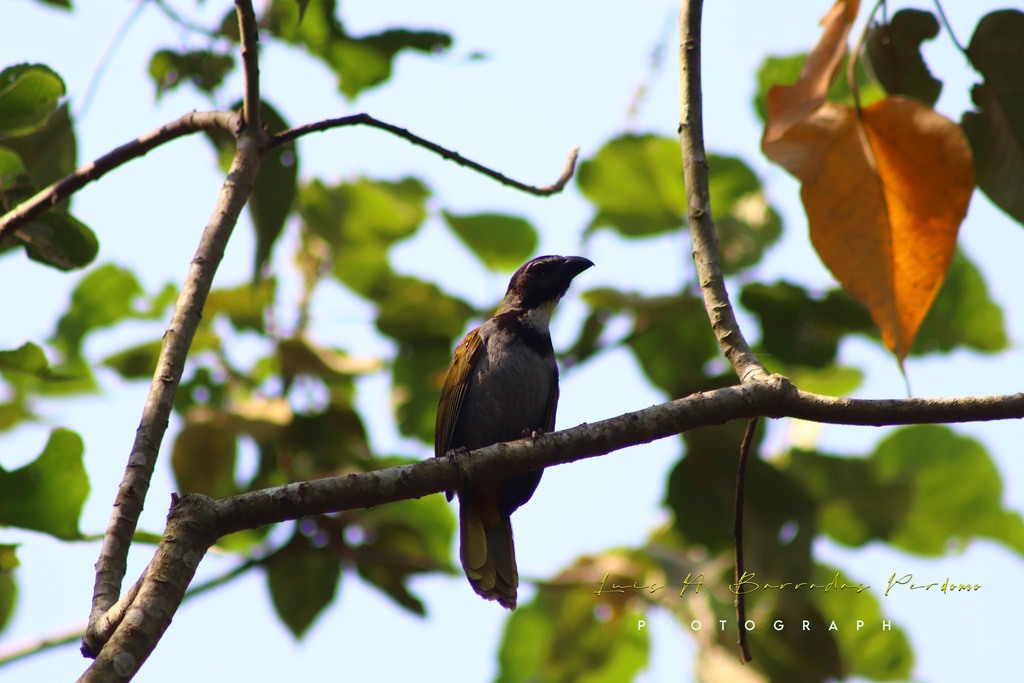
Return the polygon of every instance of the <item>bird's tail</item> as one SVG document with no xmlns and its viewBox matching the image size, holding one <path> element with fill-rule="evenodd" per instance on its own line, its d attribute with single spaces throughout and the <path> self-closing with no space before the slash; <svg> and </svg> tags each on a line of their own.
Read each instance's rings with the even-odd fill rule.
<svg viewBox="0 0 1024 683">
<path fill-rule="evenodd" d="M 498 601 L 503 607 L 512 610 L 516 609 L 517 589 L 519 582 L 510 517 L 506 515 L 500 515 L 496 524 L 488 525 L 466 500 L 460 504 L 460 557 L 465 573 L 475 591 L 486 599 Z"/>
</svg>

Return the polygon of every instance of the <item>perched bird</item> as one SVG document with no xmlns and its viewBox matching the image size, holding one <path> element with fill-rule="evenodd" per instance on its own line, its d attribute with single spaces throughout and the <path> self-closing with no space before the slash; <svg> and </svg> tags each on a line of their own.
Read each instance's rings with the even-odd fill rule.
<svg viewBox="0 0 1024 683">
<path fill-rule="evenodd" d="M 445 378 L 437 412 L 435 436 L 435 457 L 440 457 L 457 448 L 473 449 L 554 430 L 558 394 L 558 369 L 549 333 L 549 322 L 554 308 L 576 276 L 594 264 L 584 257 L 548 255 L 532 259 L 515 272 L 497 312 L 481 326 L 469 332 L 457 346 Z M 533 496 L 543 470 L 469 486 L 459 490 L 460 559 L 469 580 L 476 593 L 509 609 L 516 609 L 518 579 L 510 515 Z M 455 493 L 449 490 L 446 497 L 450 501 Z"/>
</svg>

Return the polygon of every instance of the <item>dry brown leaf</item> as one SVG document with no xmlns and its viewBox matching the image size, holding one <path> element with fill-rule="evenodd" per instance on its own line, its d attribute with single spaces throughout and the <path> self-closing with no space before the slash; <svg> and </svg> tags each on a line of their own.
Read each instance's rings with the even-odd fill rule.
<svg viewBox="0 0 1024 683">
<path fill-rule="evenodd" d="M 766 154 L 802 181 L 801 195 L 808 217 L 812 242 L 821 259 L 845 289 L 869 308 L 886 344 L 901 362 L 906 357 L 918 328 L 941 285 L 954 251 L 958 229 L 965 215 L 974 184 L 971 154 L 961 130 L 955 123 L 912 99 L 886 98 L 863 110 L 860 120 L 852 108 L 829 101 L 804 120 L 792 126 L 782 139 L 762 145 Z"/>
<path fill-rule="evenodd" d="M 775 86 L 767 92 L 767 118 L 761 147 L 766 155 L 802 181 L 801 196 L 808 216 L 812 243 L 826 266 L 846 290 L 868 307 L 886 343 L 901 362 L 906 357 L 918 328 L 938 292 L 955 249 L 956 237 L 975 185 L 970 150 L 960 127 L 921 103 L 903 98 L 885 98 L 858 113 L 848 106 L 824 100 L 846 50 L 846 39 L 860 2 L 838 0 L 823 21 L 823 35 L 809 57 L 798 81 L 791 86 Z"/>
<path fill-rule="evenodd" d="M 824 28 L 821 38 L 805 62 L 799 80 L 791 86 L 774 86 L 766 94 L 766 103 L 769 114 L 765 128 L 764 139 L 767 143 L 781 138 L 789 128 L 803 120 L 824 103 L 828 91 L 846 52 L 846 40 L 859 8 L 860 0 L 838 0 L 820 23 Z"/>
</svg>

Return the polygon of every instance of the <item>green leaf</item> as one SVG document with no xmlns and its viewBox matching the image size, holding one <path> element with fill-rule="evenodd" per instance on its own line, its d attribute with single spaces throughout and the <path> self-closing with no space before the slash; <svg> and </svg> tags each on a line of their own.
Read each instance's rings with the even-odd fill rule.
<svg viewBox="0 0 1024 683">
<path fill-rule="evenodd" d="M 407 500 L 371 509 L 359 518 L 368 541 L 355 549 L 355 560 L 360 576 L 380 589 L 404 608 L 421 616 L 425 616 L 426 610 L 421 600 L 409 591 L 408 582 L 410 576 L 450 566 L 449 554 L 455 525 L 450 508 L 440 496 L 431 496 L 418 500 Z"/>
<path fill-rule="evenodd" d="M 237 434 L 229 425 L 228 416 L 223 412 L 199 408 L 191 411 L 187 414 L 185 423 L 175 439 L 171 456 L 171 464 L 179 492 L 203 494 L 215 498 L 222 498 L 239 493 L 235 480 L 235 470 L 237 451 Z"/>
<path fill-rule="evenodd" d="M 210 292 L 204 310 L 204 326 L 220 315 L 225 315 L 237 331 L 250 330 L 261 333 L 265 331 L 264 320 L 265 311 L 272 305 L 276 291 L 276 279 L 267 279 L 251 284 L 244 284 L 236 287 L 217 289 Z"/>
<path fill-rule="evenodd" d="M 942 82 L 932 76 L 921 54 L 921 47 L 924 41 L 933 39 L 938 35 L 940 24 L 931 12 L 913 9 L 904 9 L 897 12 L 888 24 L 875 24 L 868 31 L 865 46 L 865 54 L 872 72 L 889 95 L 902 95 L 915 98 L 932 107 L 938 99 L 942 89 Z"/>
<path fill-rule="evenodd" d="M 256 235 L 256 246 L 254 258 L 254 279 L 258 279 L 261 270 L 270 258 L 274 245 L 281 234 L 298 192 L 297 178 L 298 174 L 297 148 L 291 145 L 274 147 L 264 157 L 249 200 L 248 205 Z M 205 131 L 218 156 L 218 163 L 225 172 L 230 168 L 236 147 L 235 138 L 223 129 Z M 277 110 L 264 100 L 260 104 L 264 124 L 269 132 L 280 132 L 290 127 Z M 237 111 L 243 105 L 240 99 L 228 108 Z"/>
<path fill-rule="evenodd" d="M 437 339 L 401 345 L 394 361 L 392 399 L 395 409 L 398 428 L 403 435 L 416 437 L 428 443 L 433 441 L 437 407 L 445 372 L 452 358 L 452 344 L 446 340 Z"/>
<path fill-rule="evenodd" d="M 676 528 L 689 540 L 705 546 L 713 553 L 730 552 L 733 546 L 732 526 L 736 483 L 736 458 L 724 455 L 738 453 L 746 423 L 735 421 L 724 425 L 700 428 L 683 434 L 688 450 L 669 475 L 666 502 L 674 515 Z M 811 543 L 816 534 L 814 502 L 791 475 L 755 456 L 759 435 L 748 460 L 746 479 L 745 548 L 747 565 L 765 576 L 808 576 L 811 564 Z"/>
<path fill-rule="evenodd" d="M 365 426 L 360 415 L 349 403 L 332 402 L 322 411 L 294 415 L 290 424 L 286 426 L 282 440 L 283 447 L 289 456 L 289 477 L 293 482 L 337 474 L 353 467 L 361 469 L 368 463 L 369 448 Z"/>
<path fill-rule="evenodd" d="M 513 270 L 526 261 L 536 248 L 538 240 L 537 233 L 531 223 L 520 217 L 489 213 L 460 216 L 444 211 L 443 216 L 451 229 L 483 262 L 490 270 L 501 271 Z"/>
<path fill-rule="evenodd" d="M 881 442 L 867 460 L 847 459 L 802 453 L 793 453 L 791 471 L 822 504 L 819 520 L 822 529 L 844 544 L 858 545 L 877 539 L 912 552 L 928 555 L 940 555 L 974 537 L 987 537 L 1001 542 L 1018 552 L 1024 551 L 1024 522 L 1019 514 L 1001 508 L 1002 486 L 998 470 L 981 444 L 972 439 L 958 435 L 945 426 L 922 425 L 900 428 Z"/>
<path fill-rule="evenodd" d="M 25 245 L 26 252 L 31 259 L 64 271 L 85 267 L 95 259 L 99 249 L 99 245 L 94 233 L 90 228 L 69 214 L 51 211 L 42 215 L 15 233 L 14 237 Z"/>
<path fill-rule="evenodd" d="M 11 149 L 4 147 L 0 147 L 0 198 L 9 189 L 17 185 L 20 181 L 20 177 L 25 175 L 27 171 L 21 158 L 17 152 Z"/>
<path fill-rule="evenodd" d="M 135 314 L 134 302 L 144 293 L 133 272 L 111 264 L 96 267 L 81 279 L 73 292 L 68 310 L 59 320 L 53 338 L 54 345 L 70 360 L 79 359 L 81 355 L 81 344 L 86 334 L 92 330 L 112 325 Z"/>
<path fill-rule="evenodd" d="M 766 119 L 766 94 L 773 85 L 791 85 L 798 80 L 807 57 L 806 53 L 785 56 L 770 56 L 765 58 L 757 72 L 757 90 L 753 102 L 755 112 L 763 123 Z M 861 60 L 855 64 L 854 77 L 861 106 L 867 106 L 885 97 L 885 92 L 869 75 Z M 846 76 L 848 57 L 844 57 L 838 70 L 839 75 L 833 82 L 826 96 L 827 100 L 841 103 L 851 106 L 855 104 Z"/>
<path fill-rule="evenodd" d="M 77 165 L 77 147 L 76 138 L 67 103 L 59 106 L 49 118 L 44 126 L 32 133 L 4 140 L 4 144 L 17 152 L 23 159 L 34 188 L 40 189 L 54 183 L 73 172 Z M 59 204 L 50 210 L 66 211 L 69 201 Z"/>
<path fill-rule="evenodd" d="M 79 435 L 67 429 L 54 429 L 42 453 L 32 462 L 17 470 L 9 472 L 0 467 L 0 524 L 43 532 L 64 540 L 74 540 L 82 538 L 79 528 L 79 519 L 89 492 L 89 484 L 83 461 L 84 446 Z"/>
<path fill-rule="evenodd" d="M 957 250 L 950 264 L 944 283 L 920 328 L 911 351 L 911 355 L 921 355 L 934 352 L 948 352 L 963 346 L 979 352 L 992 353 L 1007 349 L 1008 340 L 1001 308 L 990 297 L 982 273 L 966 256 L 962 251 Z"/>
<path fill-rule="evenodd" d="M 890 631 L 879 628 L 840 628 L 832 632 L 837 644 L 848 676 L 855 676 L 875 680 L 909 680 L 913 666 L 914 657 L 911 645 L 903 629 L 895 625 Z M 840 599 L 823 591 L 811 591 L 810 598 L 829 620 L 835 620 L 837 624 L 881 624 L 885 618 L 877 595 L 882 593 L 869 590 L 859 592 L 844 590 Z M 810 579 L 822 586 L 838 574 L 838 582 L 853 586 L 860 583 L 831 567 L 817 565 Z"/>
<path fill-rule="evenodd" d="M 845 336 L 854 333 L 868 334 L 874 330 L 874 325 L 866 309 L 840 290 L 831 290 L 822 298 L 813 298 L 800 286 L 784 281 L 770 285 L 751 283 L 742 288 L 740 298 L 741 304 L 759 318 L 762 332 L 761 346 L 768 360 L 794 366 L 825 367 L 835 361 L 839 343 Z"/>
<path fill-rule="evenodd" d="M 0 74 L 0 136 L 9 136 L 25 134 L 43 127 L 65 93 L 65 86 L 63 80 L 47 66 L 39 64 L 21 64 L 4 69 Z"/>
<path fill-rule="evenodd" d="M 978 186 L 993 202 L 1019 223 L 1024 224 L 1024 112 L 1024 87 L 1019 76 L 1024 67 L 1024 14 L 1016 10 L 1002 10 L 988 14 L 981 19 L 967 48 L 967 54 L 973 67 L 983 75 L 984 81 L 972 88 L 972 98 L 977 110 L 963 113 L 962 124 L 973 153 Z"/>
<path fill-rule="evenodd" d="M 351 385 L 354 376 L 374 372 L 380 369 L 380 362 L 375 359 L 362 359 L 354 358 L 342 352 L 322 347 L 305 338 L 290 338 L 280 340 L 277 347 L 281 378 L 289 385 L 298 376 L 302 375 L 316 377 L 330 385 L 334 384 Z"/>
<path fill-rule="evenodd" d="M 582 192 L 595 205 L 597 212 L 589 224 L 588 231 L 605 226 L 612 227 L 625 237 L 645 236 L 679 229 L 685 217 L 686 203 L 682 172 L 682 164 L 678 141 L 652 134 L 637 135 L 629 134 L 612 140 L 605 144 L 594 157 L 581 163 L 577 175 L 577 181 Z"/>
<path fill-rule="evenodd" d="M 877 462 L 869 459 L 834 456 L 804 451 L 796 451 L 791 454 L 791 471 L 813 498 L 819 501 L 818 522 L 821 530 L 837 541 L 849 546 L 859 547 L 875 539 L 885 540 L 890 538 L 903 524 L 912 507 L 913 481 L 882 477 Z"/>
<path fill-rule="evenodd" d="M 0 373 L 7 375 L 13 373 L 28 375 L 38 379 L 51 381 L 65 379 L 62 375 L 54 371 L 50 366 L 42 348 L 32 342 L 26 342 L 16 350 L 0 351 Z"/>
<path fill-rule="evenodd" d="M 267 559 L 264 566 L 267 575 L 269 591 L 276 611 L 279 617 L 297 639 L 303 636 L 323 609 L 334 599 L 341 576 L 341 563 L 328 548 L 315 546 L 311 540 L 297 533 L 287 545 Z"/>
<path fill-rule="evenodd" d="M 638 621 L 647 617 L 642 613 L 627 609 L 598 609 L 599 601 L 590 590 L 554 588 L 541 585 L 532 603 L 520 607 L 508 618 L 499 654 L 499 683 L 518 683 L 532 681 L 543 681 L 553 683 L 614 683 L 631 680 L 647 666 L 650 645 L 648 631 L 637 627 Z"/>
<path fill-rule="evenodd" d="M 19 564 L 16 554 L 17 545 L 0 544 L 0 633 L 5 628 L 10 619 L 17 601 L 17 586 L 14 576 L 14 570 Z"/>
<path fill-rule="evenodd" d="M 372 292 L 382 281 L 392 277 L 386 253 L 392 244 L 413 234 L 426 217 L 426 200 L 429 194 L 427 189 L 418 179 L 406 178 L 397 182 L 377 181 L 359 177 L 355 182 L 329 187 L 315 180 L 301 189 L 299 210 L 304 222 L 304 229 L 327 242 L 333 250 L 334 274 L 337 279 L 361 295 L 372 298 Z"/>
<path fill-rule="evenodd" d="M 183 83 L 190 83 L 201 91 L 210 94 L 220 86 L 226 76 L 234 67 L 234 57 L 227 53 L 219 53 L 203 50 L 180 52 L 164 49 L 153 54 L 149 66 L 149 73 L 155 84 L 157 100 L 165 93 L 173 90 Z"/>
<path fill-rule="evenodd" d="M 368 296 L 378 304 L 377 328 L 383 333 L 400 341 L 417 342 L 423 340 L 451 340 L 464 330 L 466 321 L 473 312 L 472 308 L 462 300 L 447 294 L 431 283 L 407 276 L 394 276 L 380 283 Z"/>
<path fill-rule="evenodd" d="M 718 346 L 707 324 L 707 316 L 700 298 L 687 294 L 648 297 L 635 294 L 628 294 L 605 288 L 586 291 L 582 296 L 595 314 L 607 316 L 618 313 L 633 314 L 633 327 L 624 341 L 633 352 L 648 378 L 669 396 L 679 397 L 708 386 L 704 369 L 706 362 L 718 354 Z"/>
<path fill-rule="evenodd" d="M 395 57 L 402 52 L 411 50 L 431 54 L 440 52 L 450 47 L 452 40 L 448 34 L 431 31 L 412 31 L 404 29 L 390 29 L 377 34 L 358 37 L 349 35 L 336 18 L 336 0 L 311 0 L 305 3 L 298 3 L 293 0 L 274 0 L 267 15 L 268 30 L 287 42 L 304 46 L 309 53 L 325 62 L 338 76 L 339 90 L 351 100 L 364 90 L 380 84 L 390 77 Z"/>
<path fill-rule="evenodd" d="M 274 246 L 281 234 L 298 192 L 298 167 L 297 146 L 278 146 L 265 155 L 250 198 L 249 206 L 256 234 L 256 247 L 254 261 L 254 275 L 258 275 L 270 258 Z M 274 132 L 286 130 L 289 126 L 280 113 L 267 102 L 261 103 L 263 120 L 268 130 Z"/>
<path fill-rule="evenodd" d="M 743 161 L 737 158 L 710 154 L 707 158 L 709 169 L 709 191 L 719 243 L 720 262 L 724 272 L 731 274 L 759 263 L 767 247 L 776 242 L 781 235 L 782 225 L 780 216 L 768 203 L 761 183 L 751 168 Z"/>
</svg>

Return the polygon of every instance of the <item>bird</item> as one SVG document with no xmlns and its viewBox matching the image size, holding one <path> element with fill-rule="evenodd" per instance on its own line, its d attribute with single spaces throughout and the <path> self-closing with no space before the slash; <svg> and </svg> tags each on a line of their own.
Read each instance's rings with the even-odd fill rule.
<svg viewBox="0 0 1024 683">
<path fill-rule="evenodd" d="M 548 328 L 553 310 L 575 277 L 594 265 L 589 259 L 577 256 L 545 255 L 530 260 L 513 273 L 502 301 L 491 318 L 468 333 L 456 347 L 444 380 L 438 406 L 435 431 L 435 458 L 457 449 L 473 450 L 497 443 L 553 431 L 558 397 L 558 368 Z M 474 483 L 455 491 L 445 491 L 448 502 L 457 494 L 459 501 L 460 561 L 474 592 L 513 611 L 516 607 L 519 581 L 510 516 L 530 499 L 539 484 L 543 469 L 487 482 Z"/>
</svg>

